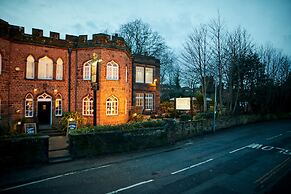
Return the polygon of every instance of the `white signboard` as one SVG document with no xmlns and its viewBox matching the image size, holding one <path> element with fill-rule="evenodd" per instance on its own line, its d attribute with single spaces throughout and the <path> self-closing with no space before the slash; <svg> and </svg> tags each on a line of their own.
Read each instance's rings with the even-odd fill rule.
<svg viewBox="0 0 291 194">
<path fill-rule="evenodd" d="M 190 110 L 191 108 L 191 99 L 190 97 L 186 97 L 184 98 L 176 98 L 176 110 Z"/>
</svg>

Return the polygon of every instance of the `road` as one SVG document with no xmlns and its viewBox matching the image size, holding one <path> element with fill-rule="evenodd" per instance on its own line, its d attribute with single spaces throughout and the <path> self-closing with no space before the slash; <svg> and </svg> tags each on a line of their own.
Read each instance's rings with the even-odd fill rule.
<svg viewBox="0 0 291 194">
<path fill-rule="evenodd" d="M 205 136 L 198 137 L 170 146 L 142 152 L 107 156 L 91 159 L 84 159 L 61 164 L 41 166 L 30 169 L 21 169 L 2 174 L 0 180 L 1 193 L 20 193 L 41 194 L 68 193 L 72 194 L 91 193 L 156 193 L 161 194 L 182 193 L 186 194 L 195 193 L 201 194 L 216 193 L 232 194 L 249 193 L 263 193 L 269 190 L 282 176 L 291 171 L 291 121 L 266 122 L 236 127 Z"/>
</svg>

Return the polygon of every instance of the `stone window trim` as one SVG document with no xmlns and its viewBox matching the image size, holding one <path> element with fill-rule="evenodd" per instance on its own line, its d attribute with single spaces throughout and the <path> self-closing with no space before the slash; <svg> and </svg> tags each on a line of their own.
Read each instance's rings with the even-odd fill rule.
<svg viewBox="0 0 291 194">
<path fill-rule="evenodd" d="M 88 95 L 87 96 L 83 98 L 82 103 L 82 115 L 85 116 L 93 116 L 93 97 L 92 97 Z"/>
<path fill-rule="evenodd" d="M 106 66 L 106 80 L 119 80 L 119 66 L 116 62 L 112 60 L 113 61 L 108 62 Z"/>
<path fill-rule="evenodd" d="M 118 115 L 118 107 L 119 103 L 118 102 L 118 98 L 112 95 L 113 96 L 108 97 L 106 100 L 106 115 L 109 116 L 114 116 Z"/>
<path fill-rule="evenodd" d="M 28 93 L 25 97 L 25 117 L 27 118 L 31 118 L 33 117 L 34 109 L 34 99 L 32 94 L 30 93 Z"/>
</svg>

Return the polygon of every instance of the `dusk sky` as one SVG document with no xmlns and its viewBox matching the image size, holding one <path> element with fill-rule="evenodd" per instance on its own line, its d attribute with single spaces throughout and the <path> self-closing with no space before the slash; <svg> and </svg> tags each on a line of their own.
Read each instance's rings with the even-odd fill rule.
<svg viewBox="0 0 291 194">
<path fill-rule="evenodd" d="M 66 0 L 49 0 L 45 1 L 39 0 L 0 0 L 0 18 L 5 20 L 11 24 L 25 27 L 25 32 L 31 34 L 31 28 L 44 29 L 44 35 L 48 36 L 50 31 L 60 32 L 62 39 L 67 34 L 78 35 L 83 34 L 87 34 L 90 40 L 93 34 L 106 31 L 109 35 L 118 32 L 120 25 L 138 18 L 151 25 L 153 29 L 161 34 L 165 39 L 167 44 L 178 54 L 186 37 L 194 27 L 202 23 L 208 23 L 211 19 L 216 17 L 219 9 L 222 18 L 228 29 L 230 30 L 240 25 L 246 29 L 251 35 L 256 44 L 264 44 L 268 43 L 272 44 L 275 48 L 282 49 L 283 53 L 291 56 L 291 0 L 175 0 L 97 0 L 93 1 L 89 0 L 72 1 Z"/>
</svg>

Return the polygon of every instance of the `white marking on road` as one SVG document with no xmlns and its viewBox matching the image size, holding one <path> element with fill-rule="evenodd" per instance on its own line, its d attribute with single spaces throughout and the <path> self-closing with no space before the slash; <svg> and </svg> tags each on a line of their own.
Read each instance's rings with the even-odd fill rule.
<svg viewBox="0 0 291 194">
<path fill-rule="evenodd" d="M 244 147 L 239 148 L 229 152 L 229 154 L 231 154 L 244 149 L 248 146 L 244 146 Z"/>
<path fill-rule="evenodd" d="M 137 183 L 133 185 L 131 185 L 127 187 L 121 188 L 117 190 L 107 193 L 105 194 L 112 194 L 120 192 L 126 190 L 130 189 L 134 187 L 136 187 L 140 185 L 146 184 L 155 181 L 152 179 L 149 180 Z"/>
<path fill-rule="evenodd" d="M 281 136 L 283 135 L 281 134 L 267 138 L 265 139 L 267 140 L 271 140 Z"/>
<path fill-rule="evenodd" d="M 93 167 L 91 168 L 78 171 L 74 171 L 59 175 L 54 176 L 39 180 L 30 182 L 15 186 L 6 188 L 5 189 L 1 189 L 0 191 L 5 191 L 12 190 L 23 187 L 35 184 L 40 183 L 51 180 L 67 176 L 77 174 L 79 174 L 83 172 L 87 172 L 93 170 L 104 168 L 111 166 L 112 165 L 102 165 L 104 166 Z"/>
<path fill-rule="evenodd" d="M 211 161 L 214 159 L 208 159 L 208 160 L 195 164 L 190 166 L 177 171 L 171 173 L 172 175 L 185 171 L 198 166 Z"/>
</svg>

